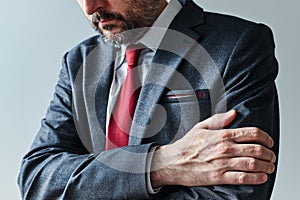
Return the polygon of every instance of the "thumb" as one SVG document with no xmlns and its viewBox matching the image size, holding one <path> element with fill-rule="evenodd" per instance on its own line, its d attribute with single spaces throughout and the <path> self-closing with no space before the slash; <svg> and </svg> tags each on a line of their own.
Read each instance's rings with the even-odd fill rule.
<svg viewBox="0 0 300 200">
<path fill-rule="evenodd" d="M 223 128 L 227 126 L 235 119 L 236 115 L 236 111 L 235 110 L 231 110 L 227 112 L 226 113 L 216 114 L 209 118 L 199 123 L 200 128 L 207 129 L 213 129 L 211 130 L 219 129 Z"/>
</svg>

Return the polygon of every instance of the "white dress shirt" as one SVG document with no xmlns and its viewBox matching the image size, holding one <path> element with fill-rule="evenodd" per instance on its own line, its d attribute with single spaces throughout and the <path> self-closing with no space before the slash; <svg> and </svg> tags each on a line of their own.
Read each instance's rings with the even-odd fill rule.
<svg viewBox="0 0 300 200">
<path fill-rule="evenodd" d="M 142 51 L 139 57 L 138 65 L 144 66 L 139 71 L 141 79 L 142 85 L 148 71 L 151 66 L 152 60 L 169 26 L 175 17 L 179 12 L 183 6 L 176 0 L 166 0 L 168 4 L 149 30 L 145 34 L 137 43 L 141 43 L 147 48 Z M 109 95 L 107 111 L 106 130 L 108 130 L 108 125 L 111 113 L 117 100 L 121 87 L 126 77 L 127 73 L 127 65 L 125 55 L 126 46 L 123 45 L 117 53 L 114 68 L 115 68 L 112 82 Z M 158 192 L 158 190 L 154 191 L 151 185 L 150 178 L 150 173 L 148 173 L 147 181 L 147 185 L 149 193 L 154 194 Z M 150 172 L 150 166 L 152 158 L 150 155 L 148 158 L 148 172 Z M 152 149 L 153 152 L 156 149 Z"/>
</svg>

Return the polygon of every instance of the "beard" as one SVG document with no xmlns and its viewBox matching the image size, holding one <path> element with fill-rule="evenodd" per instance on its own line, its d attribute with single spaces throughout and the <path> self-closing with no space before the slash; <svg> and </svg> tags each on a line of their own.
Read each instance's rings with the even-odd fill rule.
<svg viewBox="0 0 300 200">
<path fill-rule="evenodd" d="M 93 14 L 91 24 L 94 29 L 102 36 L 105 42 L 112 44 L 116 47 L 119 47 L 124 44 L 129 44 L 137 42 L 147 31 L 150 26 L 152 25 L 159 15 L 161 11 L 162 5 L 158 0 L 156 4 L 148 0 L 141 0 L 137 1 L 133 0 L 125 0 L 124 3 L 126 3 L 126 17 L 120 14 L 115 12 L 110 12 L 103 10 L 101 10 Z M 100 20 L 112 20 L 115 22 L 113 23 L 100 26 Z"/>
</svg>

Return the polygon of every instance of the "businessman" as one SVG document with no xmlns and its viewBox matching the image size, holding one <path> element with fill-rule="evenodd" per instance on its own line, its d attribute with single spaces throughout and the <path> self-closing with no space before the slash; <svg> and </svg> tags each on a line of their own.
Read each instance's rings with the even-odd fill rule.
<svg viewBox="0 0 300 200">
<path fill-rule="evenodd" d="M 65 54 L 54 96 L 40 129 L 29 152 L 24 156 L 19 176 L 18 182 L 23 199 L 270 199 L 275 180 L 279 140 L 279 116 L 276 87 L 274 81 L 278 72 L 278 67 L 274 52 L 274 43 L 271 30 L 265 25 L 251 22 L 235 17 L 206 12 L 191 0 L 77 0 L 93 27 L 99 34 L 84 41 Z"/>
</svg>

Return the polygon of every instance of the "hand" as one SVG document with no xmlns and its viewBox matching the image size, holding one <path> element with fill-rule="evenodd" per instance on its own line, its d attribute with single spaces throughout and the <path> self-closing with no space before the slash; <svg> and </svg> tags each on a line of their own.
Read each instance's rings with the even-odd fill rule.
<svg viewBox="0 0 300 200">
<path fill-rule="evenodd" d="M 164 185 L 202 186 L 228 184 L 239 185 L 251 184 L 253 185 L 265 183 L 268 178 L 267 174 L 274 172 L 276 156 L 270 149 L 274 143 L 271 137 L 263 131 L 257 128 L 220 129 L 230 124 L 236 116 L 235 110 L 222 114 L 218 114 L 194 126 L 184 137 L 172 144 L 158 147 L 154 154 L 151 167 L 151 182 L 153 187 L 158 187 Z"/>
</svg>

